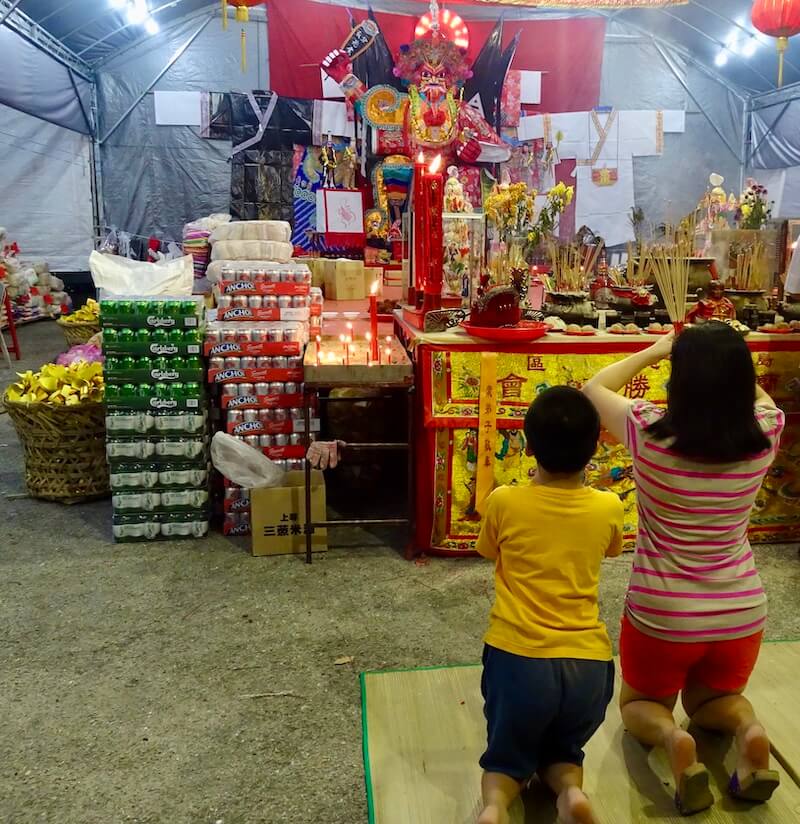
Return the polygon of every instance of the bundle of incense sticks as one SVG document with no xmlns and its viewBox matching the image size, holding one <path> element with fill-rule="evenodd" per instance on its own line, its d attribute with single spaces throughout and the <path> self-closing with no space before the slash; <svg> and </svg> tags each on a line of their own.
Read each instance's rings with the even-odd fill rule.
<svg viewBox="0 0 800 824">
<path fill-rule="evenodd" d="M 647 284 L 651 274 L 653 265 L 652 260 L 652 251 L 650 245 L 644 242 L 638 244 L 630 243 L 627 244 L 628 257 L 625 278 L 627 285 L 637 288 L 641 287 Z"/>
<path fill-rule="evenodd" d="M 758 240 L 738 254 L 736 258 L 736 270 L 734 281 L 736 289 L 746 291 L 760 291 L 766 289 L 767 270 L 766 247 L 763 241 Z"/>
<path fill-rule="evenodd" d="M 594 272 L 599 259 L 604 247 L 601 243 L 593 247 L 575 243 L 563 244 L 557 243 L 551 240 L 547 244 L 555 285 L 556 292 L 583 292 L 586 288 L 587 273 L 591 276 Z"/>
<path fill-rule="evenodd" d="M 677 328 L 681 327 L 685 321 L 687 308 L 687 296 L 693 248 L 693 237 L 690 241 L 684 238 L 683 242 L 655 247 L 652 251 L 652 259 L 654 274 L 670 319 Z"/>
</svg>

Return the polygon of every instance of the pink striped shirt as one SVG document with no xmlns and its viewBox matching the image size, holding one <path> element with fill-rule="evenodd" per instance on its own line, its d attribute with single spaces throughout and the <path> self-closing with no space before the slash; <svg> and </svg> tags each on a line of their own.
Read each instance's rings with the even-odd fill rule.
<svg viewBox="0 0 800 824">
<path fill-rule="evenodd" d="M 767 407 L 756 407 L 756 418 L 772 445 L 767 451 L 735 464 L 706 464 L 686 459 L 671 450 L 669 441 L 656 441 L 645 430 L 663 416 L 666 410 L 646 402 L 632 404 L 627 420 L 626 445 L 632 454 L 638 501 L 639 529 L 636 554 L 626 602 L 627 617 L 645 634 L 673 641 L 693 642 L 737 639 L 762 630 L 766 619 L 767 601 L 747 535 L 750 514 L 776 453 L 785 422 L 783 411 Z"/>
</svg>

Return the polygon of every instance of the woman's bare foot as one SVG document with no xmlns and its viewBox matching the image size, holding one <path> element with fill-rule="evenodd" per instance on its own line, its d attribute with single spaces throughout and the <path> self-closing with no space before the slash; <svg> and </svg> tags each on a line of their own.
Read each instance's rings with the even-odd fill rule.
<svg viewBox="0 0 800 824">
<path fill-rule="evenodd" d="M 561 824 L 597 824 L 597 820 L 594 815 L 589 801 L 583 791 L 575 785 L 565 789 L 559 796 L 557 800 L 557 808 Z"/>
<path fill-rule="evenodd" d="M 737 732 L 736 739 L 738 754 L 737 773 L 741 781 L 756 771 L 768 769 L 770 758 L 770 742 L 764 727 L 755 721 Z"/>
<path fill-rule="evenodd" d="M 498 805 L 490 804 L 483 811 L 477 820 L 477 824 L 509 824 L 510 818 L 507 810 Z"/>
<path fill-rule="evenodd" d="M 696 743 L 693 737 L 684 730 L 675 728 L 665 741 L 665 747 L 675 781 L 675 786 L 679 788 L 681 778 L 686 770 L 697 763 L 697 754 Z"/>
</svg>

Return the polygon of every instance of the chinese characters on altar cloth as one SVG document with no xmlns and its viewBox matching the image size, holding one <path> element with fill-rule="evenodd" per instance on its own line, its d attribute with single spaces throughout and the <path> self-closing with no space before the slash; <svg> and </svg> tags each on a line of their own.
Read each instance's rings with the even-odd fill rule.
<svg viewBox="0 0 800 824">
<path fill-rule="evenodd" d="M 634 239 L 629 211 L 635 206 L 633 158 L 662 155 L 664 133 L 683 133 L 685 129 L 685 112 L 680 110 L 660 111 L 626 111 L 611 108 L 580 112 L 539 115 L 521 118 L 518 138 L 523 141 L 542 139 L 546 144 L 555 146 L 560 132 L 562 137 L 557 149 L 559 159 L 576 159 L 576 226 L 587 226 L 604 238 L 607 246 L 618 245 Z"/>
</svg>

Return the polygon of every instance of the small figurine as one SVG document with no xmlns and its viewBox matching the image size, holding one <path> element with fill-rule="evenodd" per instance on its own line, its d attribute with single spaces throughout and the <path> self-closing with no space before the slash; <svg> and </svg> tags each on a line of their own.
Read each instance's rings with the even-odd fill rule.
<svg viewBox="0 0 800 824">
<path fill-rule="evenodd" d="M 323 176 L 322 183 L 325 188 L 336 188 L 336 181 L 335 177 L 338 160 L 335 148 L 330 135 L 325 145 L 321 150 L 320 161 L 323 171 Z"/>
<path fill-rule="evenodd" d="M 339 167 L 337 176 L 343 189 L 356 189 L 356 169 L 357 161 L 352 142 L 349 142 L 344 149 L 339 163 Z"/>
<path fill-rule="evenodd" d="M 692 323 L 697 322 L 701 323 L 713 320 L 724 321 L 736 319 L 736 310 L 734 305 L 724 294 L 723 284 L 718 280 L 712 280 L 709 285 L 707 297 L 699 299 L 698 303 L 691 309 L 688 315 L 688 321 Z"/>
</svg>

